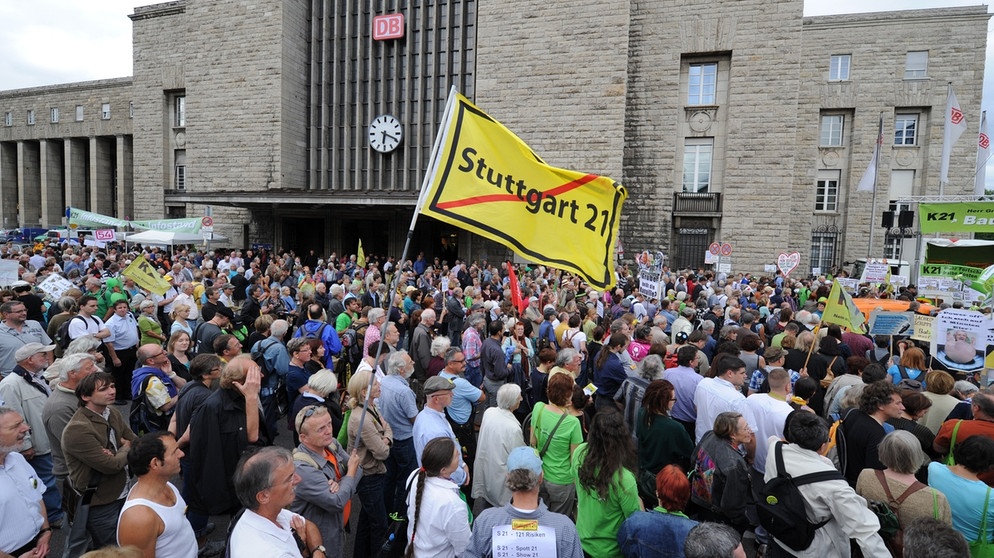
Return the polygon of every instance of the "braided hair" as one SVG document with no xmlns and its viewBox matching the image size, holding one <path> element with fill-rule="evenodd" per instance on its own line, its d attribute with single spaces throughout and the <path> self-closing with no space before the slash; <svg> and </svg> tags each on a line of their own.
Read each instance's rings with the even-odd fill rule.
<svg viewBox="0 0 994 558">
<path fill-rule="evenodd" d="M 414 538 L 417 534 L 417 528 L 426 477 L 436 477 L 440 475 L 442 469 L 448 466 L 453 460 L 453 456 L 456 449 L 455 443 L 451 438 L 440 437 L 430 440 L 425 446 L 422 453 L 422 466 L 417 473 L 417 482 L 414 513 L 412 519 L 412 535 L 405 552 L 405 558 L 414 558 Z"/>
</svg>

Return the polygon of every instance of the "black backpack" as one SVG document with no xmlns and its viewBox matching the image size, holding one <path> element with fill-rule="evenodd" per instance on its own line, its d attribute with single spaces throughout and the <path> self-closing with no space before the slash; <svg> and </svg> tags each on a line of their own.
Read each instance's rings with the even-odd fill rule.
<svg viewBox="0 0 994 558">
<path fill-rule="evenodd" d="M 141 381 L 140 393 L 139 397 L 133 401 L 129 416 L 129 425 L 134 433 L 139 436 L 149 433 L 163 431 L 167 429 L 172 415 L 171 413 L 159 415 L 155 410 L 148 402 L 146 391 L 150 381 L 155 375 L 149 374 Z"/>
<path fill-rule="evenodd" d="M 64 351 L 67 349 L 72 340 L 69 335 L 69 328 L 72 321 L 77 318 L 83 319 L 85 323 L 85 318 L 77 314 L 64 322 L 57 330 L 54 341 L 58 347 Z"/>
<path fill-rule="evenodd" d="M 805 506 L 805 500 L 797 487 L 807 484 L 835 480 L 846 480 L 838 471 L 823 471 L 795 477 L 789 476 L 785 470 L 782 449 L 783 442 L 777 442 L 774 450 L 777 476 L 766 482 L 760 492 L 760 497 L 757 501 L 757 510 L 761 525 L 781 543 L 796 551 L 804 550 L 810 547 L 817 530 L 827 524 L 829 520 L 814 524 L 808 521 Z"/>
</svg>

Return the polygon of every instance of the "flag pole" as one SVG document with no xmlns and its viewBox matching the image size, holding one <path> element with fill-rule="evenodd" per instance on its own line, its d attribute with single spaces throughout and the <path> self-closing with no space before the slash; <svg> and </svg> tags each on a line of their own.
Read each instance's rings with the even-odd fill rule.
<svg viewBox="0 0 994 558">
<path fill-rule="evenodd" d="M 407 234 L 401 257 L 398 261 L 398 266 L 404 266 L 413 236 L 418 216 L 427 198 L 428 186 L 439 164 L 438 158 L 447 135 L 457 91 L 456 86 L 452 85 L 443 115 L 439 130 L 431 152 L 430 163 L 425 175 Z M 355 440 L 349 449 L 356 450 L 361 442 L 363 429 L 371 396 L 372 387 L 376 379 L 376 367 L 385 345 L 385 333 L 389 323 L 389 310 L 386 318 L 380 328 L 380 335 L 374 360 L 374 367 L 368 384 Z M 392 305 L 392 298 L 398 286 L 401 273 L 397 272 L 394 276 L 391 287 L 388 292 Z"/>
<path fill-rule="evenodd" d="M 867 250 L 867 260 L 870 260 L 873 247 L 876 211 L 877 195 L 877 180 L 879 161 L 880 147 L 882 143 L 883 111 L 881 111 L 879 116 L 878 129 L 878 133 L 876 139 L 873 156 L 875 160 L 873 179 L 873 188 L 871 210 L 871 217 L 869 225 L 869 240 Z"/>
</svg>

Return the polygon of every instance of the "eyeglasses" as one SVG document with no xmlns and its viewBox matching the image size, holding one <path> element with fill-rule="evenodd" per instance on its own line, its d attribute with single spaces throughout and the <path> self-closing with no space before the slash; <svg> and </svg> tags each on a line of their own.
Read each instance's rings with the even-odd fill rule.
<svg viewBox="0 0 994 558">
<path fill-rule="evenodd" d="M 454 363 L 464 363 L 467 361 L 464 359 L 460 360 L 452 360 L 449 362 Z"/>
<path fill-rule="evenodd" d="M 147 360 L 153 360 L 166 355 L 164 351 L 157 354 L 153 355 L 147 357 Z"/>
</svg>

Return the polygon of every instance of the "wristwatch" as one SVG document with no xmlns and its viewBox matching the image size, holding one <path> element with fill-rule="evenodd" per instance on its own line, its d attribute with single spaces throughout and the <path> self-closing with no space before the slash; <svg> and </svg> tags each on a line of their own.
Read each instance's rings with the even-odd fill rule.
<svg viewBox="0 0 994 558">
<path fill-rule="evenodd" d="M 312 557 L 314 553 L 318 551 L 322 552 L 322 556 L 327 556 L 327 553 L 325 548 L 324 545 L 319 545 L 311 550 Z"/>
</svg>

